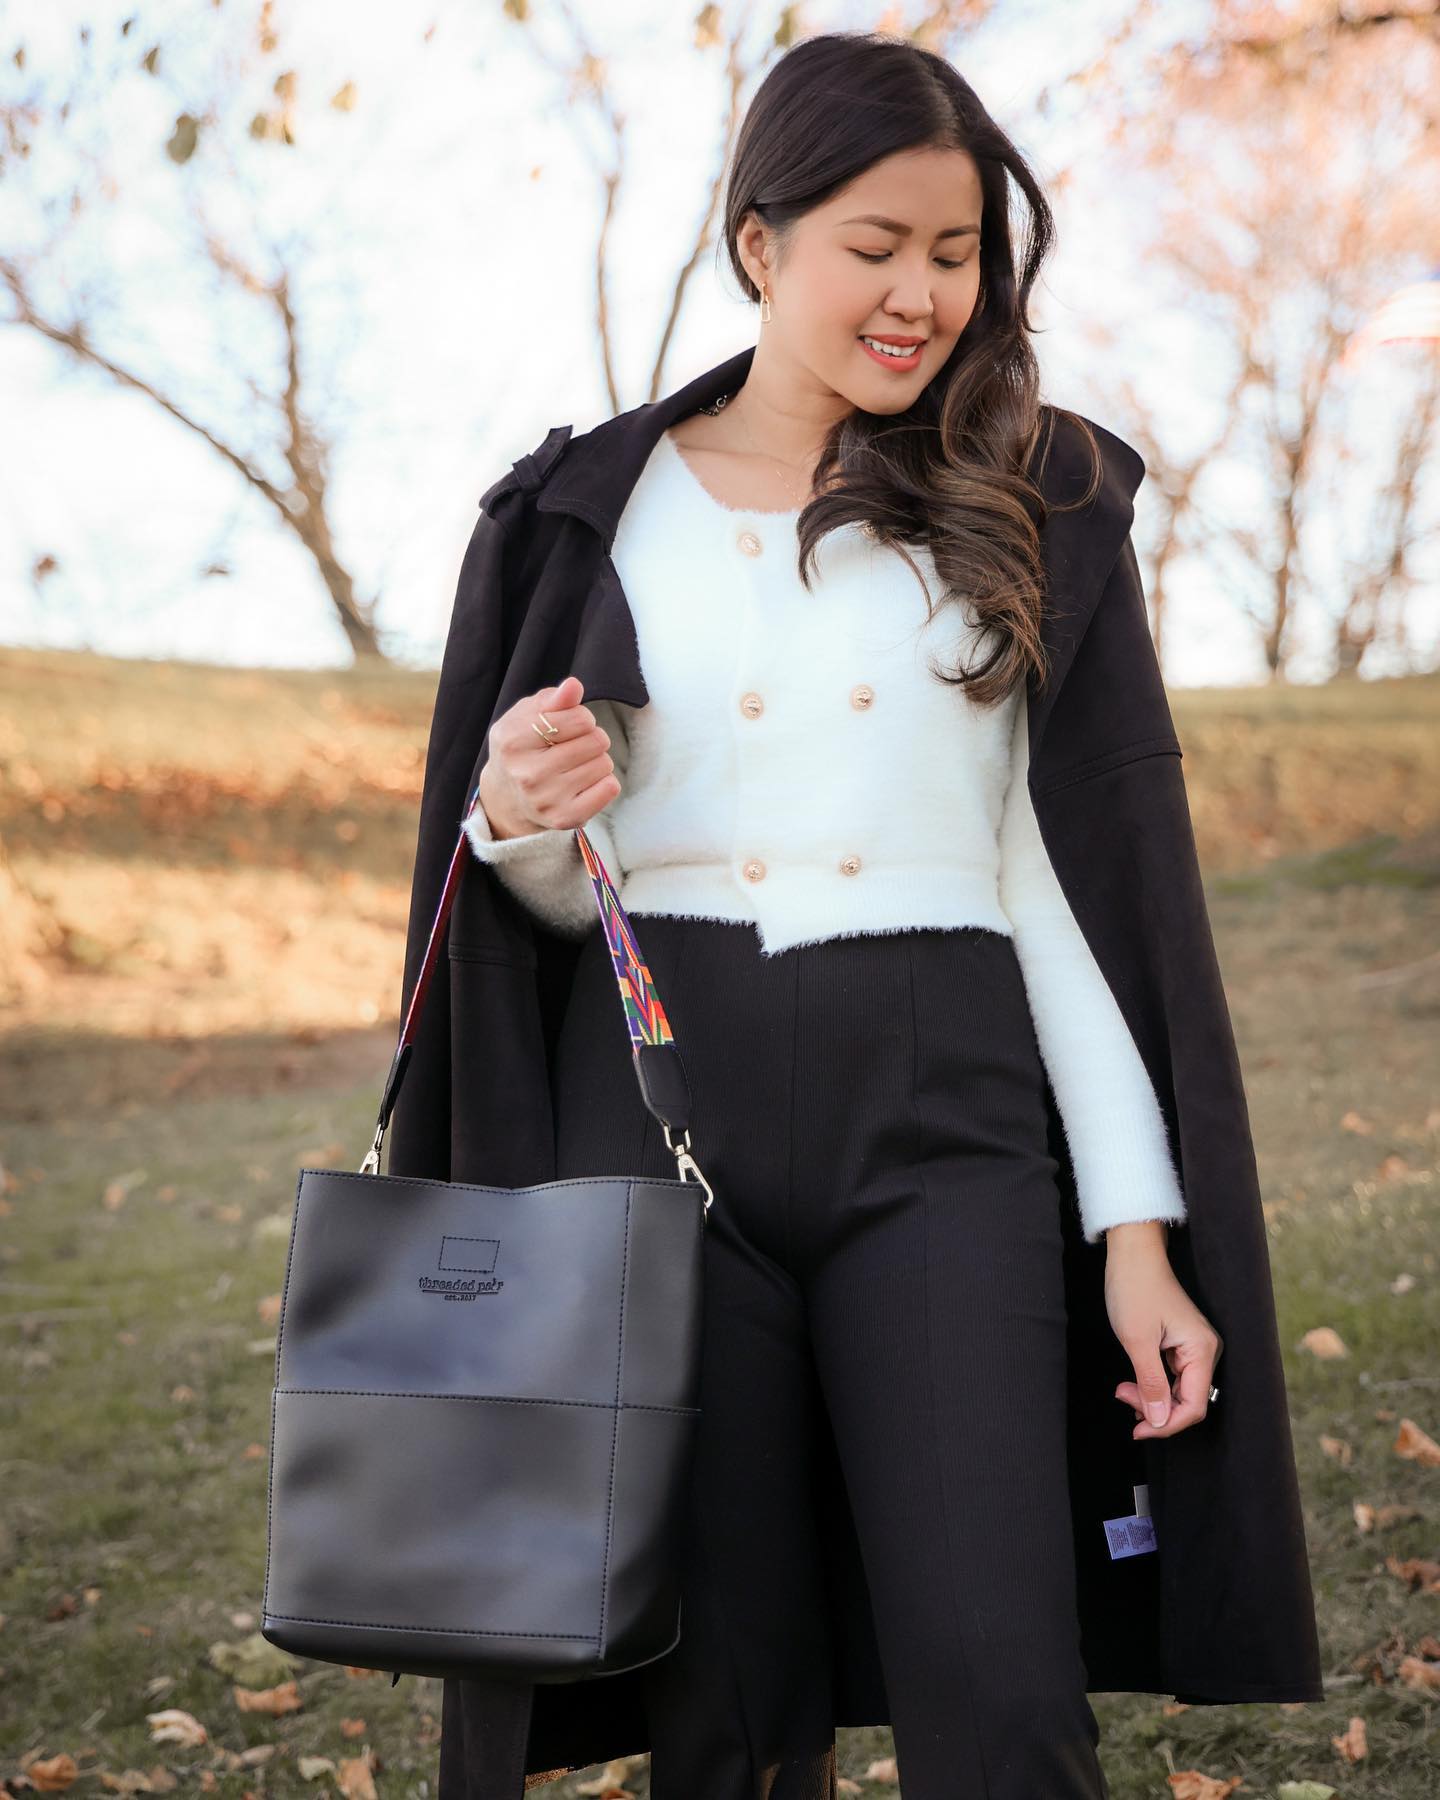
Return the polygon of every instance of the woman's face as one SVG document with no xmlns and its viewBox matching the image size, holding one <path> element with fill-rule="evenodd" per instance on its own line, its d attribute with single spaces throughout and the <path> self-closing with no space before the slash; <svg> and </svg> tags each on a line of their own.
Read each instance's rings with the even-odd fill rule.
<svg viewBox="0 0 1440 1800">
<path fill-rule="evenodd" d="M 779 355 L 859 409 L 880 414 L 906 410 L 945 363 L 974 311 L 978 293 L 982 192 L 977 165 L 965 150 L 930 148 L 889 156 L 797 221 L 782 265 L 763 261 L 765 230 L 751 214 L 737 244 L 754 281 L 767 283 L 774 313 L 762 326 L 757 355 Z M 899 361 L 863 343 L 867 336 L 923 342 Z"/>
</svg>

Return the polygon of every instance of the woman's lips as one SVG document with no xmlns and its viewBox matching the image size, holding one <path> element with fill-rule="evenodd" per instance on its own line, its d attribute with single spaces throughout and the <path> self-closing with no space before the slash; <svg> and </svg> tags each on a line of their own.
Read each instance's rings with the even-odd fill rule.
<svg viewBox="0 0 1440 1800">
<path fill-rule="evenodd" d="M 863 338 L 859 338 L 860 345 L 873 360 L 897 371 L 904 372 L 914 369 L 918 365 L 925 346 L 923 342 L 915 347 L 911 353 L 903 357 L 890 355 L 874 350 Z"/>
</svg>

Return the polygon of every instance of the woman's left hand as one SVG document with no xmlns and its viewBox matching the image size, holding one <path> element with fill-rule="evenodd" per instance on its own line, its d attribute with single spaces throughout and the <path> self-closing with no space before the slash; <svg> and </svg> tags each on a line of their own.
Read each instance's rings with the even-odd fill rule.
<svg viewBox="0 0 1440 1800">
<path fill-rule="evenodd" d="M 1171 1436 L 1205 1419 L 1215 1365 L 1223 1349 L 1222 1339 L 1178 1281 L 1168 1259 L 1163 1222 L 1141 1221 L 1111 1227 L 1106 1234 L 1105 1298 L 1111 1326 L 1131 1360 L 1137 1380 L 1117 1385 L 1115 1397 L 1135 1410 L 1134 1439 Z M 1176 1377 L 1173 1393 L 1166 1364 Z"/>
</svg>

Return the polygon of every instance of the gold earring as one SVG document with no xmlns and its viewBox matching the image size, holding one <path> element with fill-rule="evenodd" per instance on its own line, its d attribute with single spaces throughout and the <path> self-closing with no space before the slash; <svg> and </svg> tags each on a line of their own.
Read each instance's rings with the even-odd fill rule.
<svg viewBox="0 0 1440 1800">
<path fill-rule="evenodd" d="M 772 316 L 767 286 L 762 282 L 762 295 L 761 308 L 759 317 L 762 323 L 769 322 Z"/>
</svg>

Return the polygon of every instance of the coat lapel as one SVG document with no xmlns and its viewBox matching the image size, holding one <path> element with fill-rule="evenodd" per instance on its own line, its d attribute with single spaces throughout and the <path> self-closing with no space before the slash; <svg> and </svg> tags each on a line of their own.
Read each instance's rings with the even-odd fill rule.
<svg viewBox="0 0 1440 1800">
<path fill-rule="evenodd" d="M 633 617 L 611 551 L 626 504 L 662 434 L 685 417 L 742 386 L 755 354 L 749 347 L 662 398 L 607 420 L 571 443 L 569 427 L 552 432 L 540 452 L 515 464 L 521 484 L 537 489 L 537 511 L 572 515 L 589 525 L 600 539 L 586 589 L 577 600 L 575 647 L 568 666 L 583 681 L 587 697 L 619 700 L 638 707 L 649 703 Z M 1038 481 L 1049 511 L 1041 536 L 1041 555 L 1048 598 L 1041 634 L 1050 667 L 1045 682 L 1028 682 L 1027 702 L 1031 772 L 1044 767 L 1041 760 L 1046 726 L 1098 597 L 1132 527 L 1135 495 L 1146 471 L 1142 457 L 1120 437 L 1091 422 L 1103 456 L 1099 491 L 1086 505 L 1079 505 L 1090 476 L 1089 458 L 1074 431 L 1057 431 Z M 554 474 L 546 473 L 544 450 L 554 451 Z"/>
</svg>

